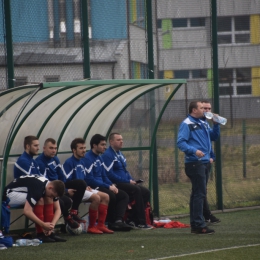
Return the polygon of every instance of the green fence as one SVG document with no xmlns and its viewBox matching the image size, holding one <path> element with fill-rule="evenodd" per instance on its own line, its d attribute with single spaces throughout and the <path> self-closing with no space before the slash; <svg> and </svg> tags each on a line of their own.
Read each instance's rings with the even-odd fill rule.
<svg viewBox="0 0 260 260">
<path fill-rule="evenodd" d="M 109 0 L 25 0 L 0 0 L 0 89 L 43 82 L 67 81 L 82 80 L 86 78 L 105 80 L 110 79 L 186 79 L 188 83 L 177 92 L 169 103 L 162 117 L 156 137 L 157 166 L 158 170 L 160 215 L 168 215 L 178 213 L 187 213 L 190 190 L 190 184 L 184 173 L 183 166 L 183 154 L 176 149 L 176 135 L 180 122 L 186 117 L 189 101 L 196 99 L 208 99 L 220 114 L 228 119 L 227 125 L 221 128 L 221 140 L 215 146 L 218 155 L 216 163 L 218 168 L 213 167 L 208 188 L 209 202 L 212 210 L 220 208 L 217 184 L 222 190 L 224 209 L 245 206 L 260 205 L 260 199 L 258 189 L 260 159 L 257 155 L 260 145 L 259 123 L 260 95 L 260 2 L 253 0 L 192 0 Z M 126 143 L 139 142 L 143 145 L 148 141 L 143 137 L 150 134 L 147 126 L 153 119 L 147 111 L 150 98 L 147 94 L 134 103 L 116 120 L 113 130 L 120 131 L 125 135 Z M 130 162 L 129 166 L 131 171 L 148 176 L 148 160 L 146 151 L 126 152 Z M 168 85 L 154 92 L 156 102 L 155 113 L 161 108 L 174 89 L 173 85 Z M 218 85 L 214 77 L 214 61 L 218 63 Z M 8 119 L 8 113 L 1 112 L 0 122 Z M 213 60 L 213 46 L 217 46 L 218 57 Z"/>
</svg>

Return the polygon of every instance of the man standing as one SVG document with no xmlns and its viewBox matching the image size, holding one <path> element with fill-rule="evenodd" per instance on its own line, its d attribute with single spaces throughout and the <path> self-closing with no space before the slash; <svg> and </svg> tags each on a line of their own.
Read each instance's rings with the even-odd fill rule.
<svg viewBox="0 0 260 260">
<path fill-rule="evenodd" d="M 153 228 L 146 224 L 145 211 L 145 206 L 150 199 L 150 191 L 146 188 L 137 184 L 130 174 L 127 170 L 126 160 L 124 156 L 120 150 L 123 145 L 123 137 L 118 133 L 111 133 L 109 137 L 110 146 L 105 152 L 102 156 L 104 163 L 105 168 L 107 172 L 107 175 L 111 182 L 116 184 L 117 188 L 122 190 L 126 192 L 129 196 L 131 201 L 134 200 L 135 204 L 133 208 L 134 212 L 133 217 L 127 223 L 127 224 L 140 229 L 149 229 Z"/>
<path fill-rule="evenodd" d="M 96 134 L 90 139 L 90 144 L 91 150 L 86 153 L 85 158 L 82 158 L 86 173 L 86 180 L 88 184 L 91 188 L 95 188 L 99 187 L 99 190 L 109 195 L 109 202 L 107 218 L 109 228 L 115 231 L 130 231 L 131 227 L 127 225 L 123 222 L 123 218 L 129 201 L 129 197 L 127 193 L 119 189 L 107 178 L 103 163 L 103 160 L 100 155 L 104 153 L 106 149 L 106 138 L 100 134 Z"/>
<path fill-rule="evenodd" d="M 63 196 L 65 188 L 64 183 L 58 180 L 49 182 L 46 178 L 38 176 L 30 175 L 26 175 L 19 178 L 15 179 L 9 184 L 5 187 L 3 195 L 3 201 L 10 200 L 8 205 L 13 206 L 19 206 L 24 205 L 24 215 L 36 224 L 37 236 L 43 243 L 50 242 L 64 242 L 67 240 L 57 237 L 61 240 L 57 240 L 57 238 L 53 233 L 55 225 L 59 218 L 61 214 L 60 206 L 57 198 Z M 51 219 L 45 217 L 49 217 L 43 214 L 43 209 L 46 204 L 48 205 L 52 204 L 52 212 L 54 210 L 54 214 Z"/>
<path fill-rule="evenodd" d="M 89 209 L 89 224 L 87 232 L 93 234 L 101 234 L 105 233 L 109 234 L 113 234 L 114 232 L 105 226 L 105 222 L 107 214 L 107 210 L 109 202 L 109 196 L 106 194 L 97 190 L 93 190 L 88 186 L 85 192 L 83 197 L 83 201 L 87 201 L 91 202 Z M 86 147 L 85 140 L 81 138 L 75 138 L 71 143 L 71 148 L 73 155 L 64 162 L 63 168 L 66 179 L 66 182 L 72 180 L 78 179 L 85 180 L 86 174 L 83 163 L 82 163 L 81 159 L 84 158 L 86 151 Z M 95 224 L 98 217 L 98 222 L 97 227 Z"/>
<path fill-rule="evenodd" d="M 203 104 L 199 101 L 192 101 L 189 106 L 189 115 L 181 124 L 179 130 L 177 142 L 178 148 L 185 153 L 185 173 L 190 178 L 192 185 L 192 190 L 190 200 L 190 216 L 191 232 L 197 234 L 213 234 L 215 231 L 207 227 L 203 215 L 203 205 L 206 194 L 206 185 L 209 173 L 208 168 L 208 163 L 210 162 L 211 142 L 209 127 L 200 120 L 204 115 L 204 111 Z"/>
<path fill-rule="evenodd" d="M 211 212 L 209 208 L 209 205 L 207 200 L 207 196 L 206 196 L 204 201 L 203 208 L 203 214 L 205 221 L 210 223 L 212 224 L 216 224 L 220 222 L 220 219 L 216 218 Z M 209 101 L 205 100 L 202 101 L 204 112 L 211 112 L 211 105 Z M 209 173 L 211 172 L 211 168 L 212 164 L 215 160 L 215 155 L 212 149 L 210 157 L 210 161 L 208 165 L 208 169 Z M 206 117 L 205 116 L 201 119 L 204 121 L 206 121 Z"/>
<path fill-rule="evenodd" d="M 66 195 L 60 198 L 60 204 L 63 216 L 66 224 L 67 224 L 72 228 L 76 228 L 80 225 L 78 224 L 87 222 L 78 216 L 78 209 L 84 195 L 86 188 L 86 183 L 82 180 L 72 180 L 65 183 L 65 188 L 66 186 L 67 191 Z M 38 156 L 35 161 L 38 163 L 41 174 L 49 180 L 58 180 L 65 181 L 65 177 L 63 173 L 59 158 L 56 156 L 57 150 L 57 146 L 56 142 L 53 138 L 49 138 L 45 140 L 43 148 L 43 153 Z M 66 207 L 66 203 L 63 203 L 65 200 L 70 198 L 72 199 L 72 205 L 71 209 Z"/>
</svg>

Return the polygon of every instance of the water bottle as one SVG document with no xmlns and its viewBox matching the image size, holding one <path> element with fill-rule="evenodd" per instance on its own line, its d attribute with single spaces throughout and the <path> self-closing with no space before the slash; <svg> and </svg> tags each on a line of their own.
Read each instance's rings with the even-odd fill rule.
<svg viewBox="0 0 260 260">
<path fill-rule="evenodd" d="M 32 246 L 38 246 L 43 242 L 41 240 L 37 239 L 32 239 Z"/>
<path fill-rule="evenodd" d="M 214 114 L 210 112 L 204 112 L 205 117 L 208 119 L 213 119 L 213 121 L 221 124 L 224 125 L 227 123 L 227 119 L 218 115 Z"/>
<path fill-rule="evenodd" d="M 17 241 L 16 239 L 16 244 L 12 245 L 15 246 L 37 246 L 43 242 L 38 239 L 18 239 Z"/>
</svg>

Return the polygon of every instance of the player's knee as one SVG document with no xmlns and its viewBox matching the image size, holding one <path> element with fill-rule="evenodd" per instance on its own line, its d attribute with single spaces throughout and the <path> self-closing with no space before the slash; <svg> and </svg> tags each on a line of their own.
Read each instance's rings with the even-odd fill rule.
<svg viewBox="0 0 260 260">
<path fill-rule="evenodd" d="M 108 203 L 109 201 L 109 195 L 105 193 L 102 193 L 101 197 L 100 195 L 102 202 Z"/>
<path fill-rule="evenodd" d="M 37 201 L 36 205 L 44 205 L 45 201 L 43 197 L 42 197 Z"/>
<path fill-rule="evenodd" d="M 100 204 L 101 199 L 99 195 L 97 194 L 92 194 L 90 198 L 91 202 L 96 204 Z"/>
</svg>

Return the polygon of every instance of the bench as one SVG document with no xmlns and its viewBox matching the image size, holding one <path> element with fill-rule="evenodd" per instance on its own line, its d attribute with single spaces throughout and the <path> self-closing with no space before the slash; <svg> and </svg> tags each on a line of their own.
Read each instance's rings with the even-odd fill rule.
<svg viewBox="0 0 260 260">
<path fill-rule="evenodd" d="M 34 227 L 30 227 L 35 223 L 31 221 L 22 213 L 18 213 L 14 215 L 16 215 L 12 220 L 12 211 L 18 210 L 23 211 L 23 206 L 20 206 L 16 207 L 11 207 L 9 208 L 11 212 L 10 223 L 10 231 L 23 231 L 34 230 Z M 83 202 L 80 204 L 79 211 L 79 212 L 82 218 L 83 217 L 87 215 L 89 210 L 90 202 Z M 59 227 L 63 222 L 64 224 L 62 214 L 59 220 L 56 224 L 57 227 Z M 25 218 L 23 223 L 20 221 L 23 216 Z M 16 228 L 16 227 L 21 227 L 17 229 Z M 16 226 L 13 228 L 14 224 Z"/>
</svg>

